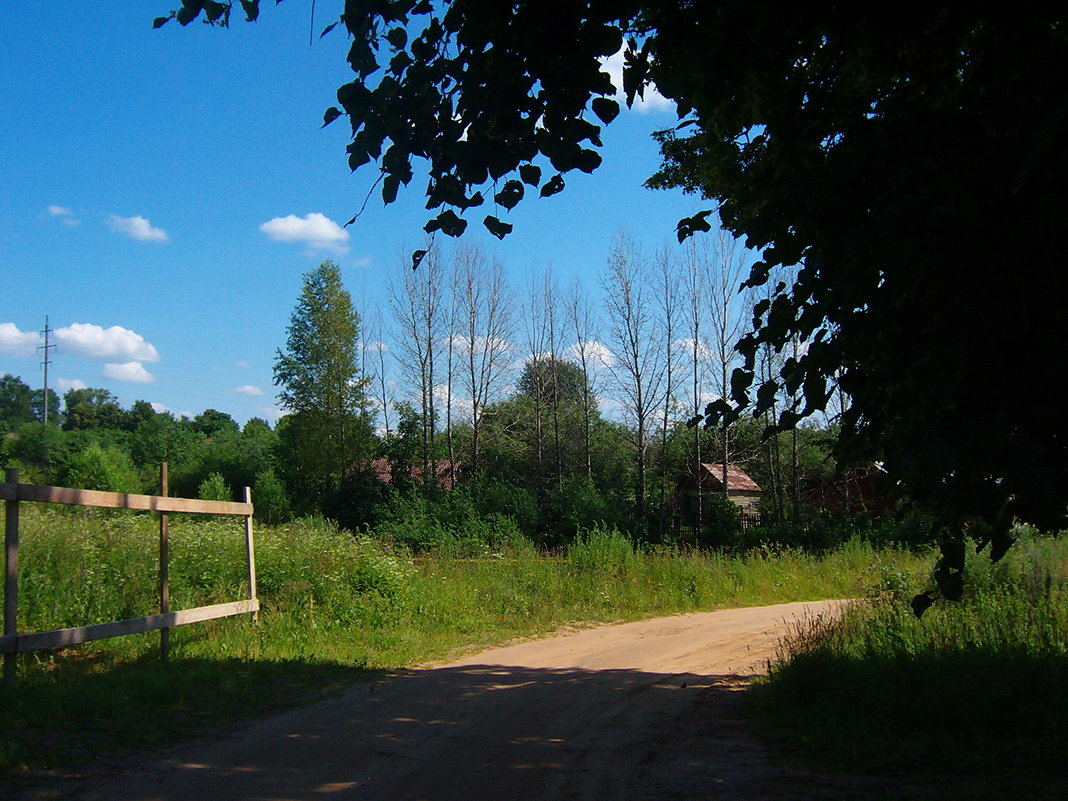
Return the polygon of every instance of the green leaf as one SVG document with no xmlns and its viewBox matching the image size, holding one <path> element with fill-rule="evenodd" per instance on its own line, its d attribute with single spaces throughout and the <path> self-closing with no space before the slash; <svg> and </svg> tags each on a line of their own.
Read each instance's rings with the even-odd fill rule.
<svg viewBox="0 0 1068 801">
<path fill-rule="evenodd" d="M 496 217 L 487 214 L 483 222 L 485 226 L 493 236 L 501 240 L 511 232 L 513 228 L 512 224 L 503 222 Z"/>
<path fill-rule="evenodd" d="M 259 13 L 259 0 L 240 0 L 242 6 L 246 16 L 246 20 L 251 22 L 257 20 Z"/>
<path fill-rule="evenodd" d="M 459 217 L 456 213 L 451 210 L 446 210 L 430 221 L 424 226 L 424 230 L 428 233 L 432 233 L 439 230 L 451 237 L 458 237 L 463 233 L 467 226 L 467 221 Z"/>
<path fill-rule="evenodd" d="M 962 598 L 964 586 L 964 578 L 962 573 L 958 572 L 948 572 L 940 576 L 937 572 L 935 577 L 939 587 L 944 597 L 951 601 L 958 601 Z"/>
<path fill-rule="evenodd" d="M 342 113 L 337 107 L 329 107 L 324 113 L 324 119 L 322 127 L 325 127 L 342 115 Z"/>
<path fill-rule="evenodd" d="M 390 45 L 399 50 L 404 48 L 407 43 L 408 38 L 406 30 L 401 27 L 397 27 L 390 30 L 386 35 L 386 39 Z"/>
<path fill-rule="evenodd" d="M 517 180 L 513 179 L 506 182 L 500 191 L 494 195 L 494 201 L 508 210 L 512 209 L 523 199 L 524 193 L 523 184 Z"/>
<path fill-rule="evenodd" d="M 392 204 L 396 199 L 400 184 L 400 179 L 394 175 L 386 175 L 383 181 L 382 196 L 385 204 Z"/>
<path fill-rule="evenodd" d="M 690 217 L 684 218 L 677 223 L 676 228 L 678 241 L 681 243 L 698 231 L 706 232 L 711 230 L 711 226 L 706 219 L 712 214 L 712 210 L 706 210 Z"/>
<path fill-rule="evenodd" d="M 591 107 L 596 116 L 606 125 L 612 122 L 618 116 L 620 109 L 618 102 L 609 98 L 601 97 L 597 97 L 592 100 Z"/>
<path fill-rule="evenodd" d="M 412 255 L 412 268 L 413 270 L 417 269 L 427 254 L 429 250 L 423 249 L 414 251 Z"/>
<path fill-rule="evenodd" d="M 527 164 L 519 166 L 519 173 L 523 183 L 537 187 L 541 179 L 541 169 L 534 165 Z"/>
<path fill-rule="evenodd" d="M 963 540 L 950 540 L 941 543 L 940 548 L 943 558 L 941 561 L 946 567 L 958 571 L 963 571 L 965 564 L 965 544 Z"/>
<path fill-rule="evenodd" d="M 563 178 L 560 174 L 556 174 L 541 188 L 540 197 L 548 197 L 557 193 L 563 190 L 565 185 Z"/>
<path fill-rule="evenodd" d="M 575 157 L 575 166 L 581 171 L 588 174 L 593 172 L 602 162 L 602 157 L 595 151 L 587 149 L 581 149 Z"/>
<path fill-rule="evenodd" d="M 997 562 L 1004 557 L 1011 546 L 1016 542 L 1016 538 L 1010 535 L 1006 532 L 996 532 L 992 538 L 992 544 L 990 557 L 992 562 Z"/>
<path fill-rule="evenodd" d="M 174 17 L 173 13 L 169 16 L 159 17 L 155 18 L 152 25 L 153 29 L 157 29 L 161 27 L 168 22 Z"/>
<path fill-rule="evenodd" d="M 911 607 L 914 614 L 917 618 L 921 618 L 925 611 L 933 605 L 934 601 L 929 592 L 917 594 L 911 601 Z"/>
<path fill-rule="evenodd" d="M 340 22 L 334 22 L 326 27 L 320 34 L 320 38 L 322 38 L 335 28 Z"/>
</svg>

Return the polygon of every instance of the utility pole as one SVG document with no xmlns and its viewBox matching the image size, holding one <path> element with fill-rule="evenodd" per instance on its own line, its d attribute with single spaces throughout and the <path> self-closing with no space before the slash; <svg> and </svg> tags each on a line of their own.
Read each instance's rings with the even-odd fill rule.
<svg viewBox="0 0 1068 801">
<path fill-rule="evenodd" d="M 50 344 L 49 339 L 51 331 L 49 324 L 48 317 L 46 314 L 45 326 L 42 333 L 44 337 L 44 346 L 38 346 L 37 350 L 43 350 L 43 358 L 42 365 L 44 373 L 43 406 L 43 424 L 47 427 L 48 419 L 48 403 L 49 399 L 48 394 L 49 389 L 48 384 L 48 369 L 51 362 L 49 355 L 50 349 L 55 349 L 56 345 Z"/>
</svg>

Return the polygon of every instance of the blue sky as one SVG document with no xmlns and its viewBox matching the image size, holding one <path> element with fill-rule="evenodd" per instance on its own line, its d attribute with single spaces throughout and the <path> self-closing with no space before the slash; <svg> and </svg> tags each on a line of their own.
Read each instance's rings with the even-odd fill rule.
<svg viewBox="0 0 1068 801">
<path fill-rule="evenodd" d="M 48 382 L 54 389 L 80 385 L 109 388 L 125 406 L 141 398 L 180 414 L 216 408 L 239 419 L 276 416 L 271 368 L 306 272 L 327 257 L 338 262 L 354 299 L 366 311 L 385 306 L 385 280 L 421 242 L 425 212 L 419 176 L 395 204 L 384 208 L 376 191 L 362 216 L 342 234 L 335 226 L 354 216 L 375 178 L 373 167 L 352 175 L 346 166 L 347 121 L 320 130 L 322 115 L 350 74 L 343 58 L 348 45 L 340 29 L 308 46 L 309 2 L 267 4 L 256 25 L 237 20 L 229 31 L 203 25 L 151 27 L 152 18 L 169 10 L 168 0 L 140 3 L 48 2 L 0 16 L 0 70 L 6 79 L 0 84 L 0 374 L 12 373 L 38 388 L 42 378 L 35 337 L 47 316 L 59 335 Z M 516 231 L 501 244 L 473 226 L 474 238 L 502 258 L 514 287 L 523 287 L 530 273 L 551 264 L 563 286 L 578 274 L 593 293 L 613 237 L 624 230 L 650 248 L 674 242 L 674 222 L 704 206 L 680 192 L 653 192 L 640 186 L 659 164 L 651 132 L 675 123 L 674 110 L 653 102 L 641 111 L 627 111 L 605 131 L 604 165 L 593 176 L 575 175 L 560 196 L 526 201 L 507 217 Z M 316 31 L 334 20 L 342 4 L 318 2 Z"/>
</svg>

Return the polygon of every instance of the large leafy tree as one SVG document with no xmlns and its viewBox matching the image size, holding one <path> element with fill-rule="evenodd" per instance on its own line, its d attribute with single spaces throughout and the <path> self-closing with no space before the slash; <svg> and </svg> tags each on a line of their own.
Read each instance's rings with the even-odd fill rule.
<svg viewBox="0 0 1068 801">
<path fill-rule="evenodd" d="M 369 452 L 371 429 L 366 409 L 365 380 L 359 373 L 357 351 L 359 319 L 348 292 L 343 286 L 338 265 L 328 260 L 303 276 L 302 290 L 288 328 L 285 348 L 277 351 L 274 369 L 275 384 L 280 387 L 279 404 L 290 414 L 279 430 L 286 453 L 286 470 L 292 478 L 295 487 L 316 493 L 332 488 L 358 471 Z"/>
<path fill-rule="evenodd" d="M 724 403 L 711 410 L 713 419 L 771 407 L 783 386 L 797 402 L 778 410 L 786 427 L 823 406 L 837 384 L 853 398 L 842 420 L 839 449 L 844 458 L 881 458 L 892 487 L 936 512 L 951 541 L 974 519 L 983 519 L 996 556 L 1008 546 L 1014 516 L 1048 527 L 1062 526 L 1068 493 L 1068 423 L 1059 410 L 1067 363 L 1043 351 L 1065 341 L 1065 283 L 1059 280 L 1061 196 L 1068 165 L 1068 23 L 1062 6 L 965 4 L 912 7 L 823 3 L 645 0 L 514 0 L 505 4 L 472 0 L 348 2 L 340 22 L 352 37 L 347 56 L 355 75 L 324 115 L 327 123 L 346 114 L 352 127 L 349 165 L 377 164 L 386 202 L 421 168 L 427 173 L 428 230 L 460 234 L 471 215 L 492 204 L 482 222 L 498 237 L 511 229 L 501 216 L 533 191 L 545 197 L 563 189 L 566 174 L 599 166 L 600 129 L 620 111 L 601 59 L 625 48 L 624 86 L 628 103 L 652 83 L 679 106 L 680 126 L 661 135 L 665 161 L 652 186 L 682 186 L 710 200 L 710 208 L 680 223 L 679 237 L 710 228 L 715 211 L 726 228 L 763 253 L 747 282 L 760 287 L 777 267 L 796 268 L 796 281 L 765 290 L 732 382 L 733 410 Z M 775 375 L 756 379 L 755 358 L 761 344 L 780 350 L 797 338 L 806 346 Z M 201 15 L 225 24 L 231 3 L 185 0 L 173 16 L 184 24 Z M 957 595 L 963 547 L 950 542 L 937 577 L 945 595 Z M 241 0 L 248 19 L 259 14 L 258 0 Z"/>
</svg>

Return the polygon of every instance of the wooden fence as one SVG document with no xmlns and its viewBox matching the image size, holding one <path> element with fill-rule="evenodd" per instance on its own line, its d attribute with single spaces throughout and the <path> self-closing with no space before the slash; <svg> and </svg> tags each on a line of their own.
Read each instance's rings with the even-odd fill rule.
<svg viewBox="0 0 1068 801">
<path fill-rule="evenodd" d="M 60 647 L 135 633 L 160 630 L 161 660 L 166 661 L 169 654 L 169 627 L 251 612 L 254 620 L 258 618 L 259 604 L 256 594 L 256 579 L 252 522 L 253 508 L 250 489 L 244 487 L 244 503 L 222 502 L 168 497 L 167 464 L 163 463 L 160 472 L 160 496 L 105 492 L 19 483 L 18 469 L 7 469 L 4 482 L 0 484 L 0 499 L 5 501 L 5 549 L 4 630 L 0 640 L 0 653 L 4 654 L 4 684 L 11 685 L 15 679 L 17 653 Z M 119 509 L 150 511 L 159 513 L 159 613 L 132 619 L 43 632 L 18 634 L 17 627 L 19 504 L 26 501 Z M 243 600 L 177 611 L 170 611 L 168 563 L 168 513 L 188 513 L 243 516 L 245 520 L 249 597 Z"/>
</svg>

